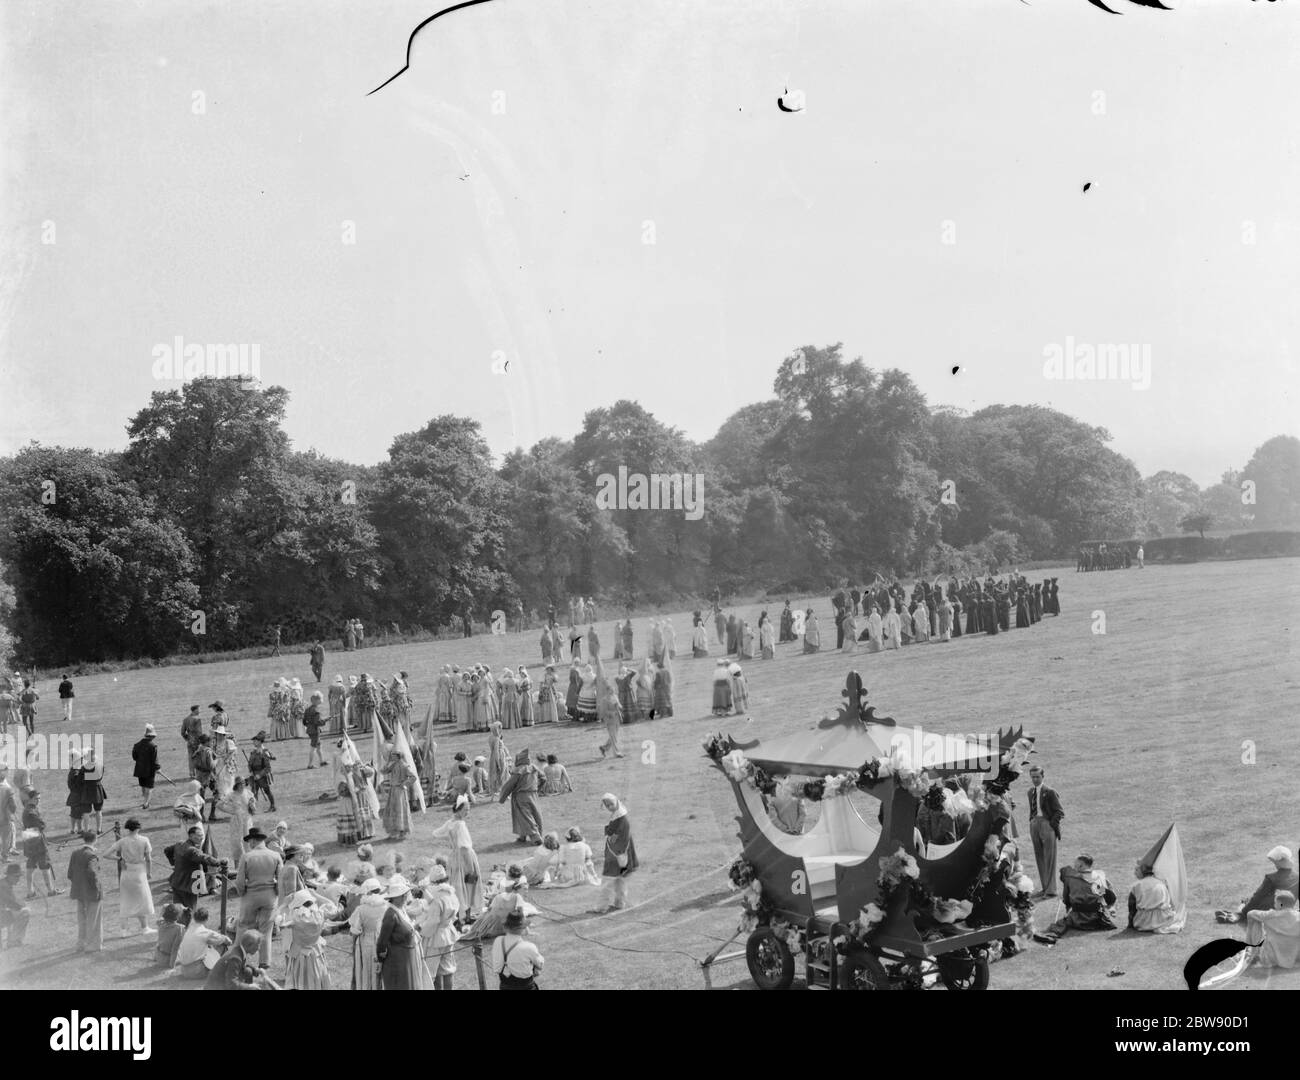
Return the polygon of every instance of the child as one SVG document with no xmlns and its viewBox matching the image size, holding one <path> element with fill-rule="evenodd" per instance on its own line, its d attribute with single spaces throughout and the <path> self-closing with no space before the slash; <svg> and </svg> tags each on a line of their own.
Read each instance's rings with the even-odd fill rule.
<svg viewBox="0 0 1300 1080">
<path fill-rule="evenodd" d="M 457 764 L 456 770 L 448 783 L 448 798 L 454 804 L 462 797 L 471 803 L 473 802 L 472 787 L 470 776 L 470 767 L 466 762 L 462 761 Z"/>
<path fill-rule="evenodd" d="M 748 710 L 748 697 L 746 680 L 740 665 L 732 663 L 729 669 L 731 677 L 732 694 L 736 715 L 745 715 Z"/>
<path fill-rule="evenodd" d="M 307 766 L 308 770 L 316 767 L 313 761 L 324 767 L 323 755 L 320 744 L 320 731 L 327 721 L 321 710 L 325 697 L 319 690 L 311 694 L 309 706 L 303 712 L 302 720 L 304 728 L 309 738 L 309 753 Z"/>
<path fill-rule="evenodd" d="M 45 834 L 46 825 L 40 811 L 40 793 L 35 789 L 30 787 L 27 791 L 27 803 L 22 816 L 23 831 L 22 835 L 23 851 L 26 861 L 27 900 L 38 896 L 34 886 L 34 872 L 39 868 L 42 872 L 48 895 L 60 895 L 64 890 L 55 887 Z"/>
<path fill-rule="evenodd" d="M 326 871 L 326 883 L 318 889 L 321 896 L 332 902 L 341 904 L 343 896 L 348 888 L 347 883 L 343 881 L 341 869 L 336 865 L 330 865 Z"/>
<path fill-rule="evenodd" d="M 489 794 L 489 775 L 485 765 L 487 758 L 483 756 L 479 756 L 474 759 L 474 764 L 469 773 L 472 787 L 472 794 L 476 795 L 483 794 Z"/>
<path fill-rule="evenodd" d="M 558 863 L 560 841 L 557 833 L 551 832 L 544 835 L 542 843 L 523 864 L 524 875 L 530 886 L 544 886 L 549 884 Z"/>
<path fill-rule="evenodd" d="M 173 963 L 182 979 L 197 979 L 206 978 L 208 972 L 216 963 L 224 949 L 230 945 L 230 939 L 220 932 L 208 928 L 209 913 L 206 908 L 198 908 L 193 914 L 189 927 L 185 931 L 177 948 Z"/>
<path fill-rule="evenodd" d="M 572 785 L 565 766 L 559 762 L 556 754 L 548 754 L 545 759 L 546 764 L 542 770 L 543 780 L 540 791 L 540 795 L 557 795 L 572 792 Z"/>
<path fill-rule="evenodd" d="M 461 917 L 466 921 L 472 921 L 477 915 L 481 907 L 480 884 L 480 867 L 466 822 L 470 807 L 470 800 L 465 795 L 456 800 L 453 817 L 432 832 L 432 839 L 446 838 L 451 846 L 451 855 L 447 865 L 450 880 L 459 900 Z"/>
<path fill-rule="evenodd" d="M 154 960 L 169 969 L 175 965 L 179 948 L 185 929 L 178 921 L 182 911 L 181 905 L 170 903 L 163 908 L 157 928 L 158 932 Z"/>
<path fill-rule="evenodd" d="M 713 677 L 713 691 L 712 712 L 713 716 L 725 716 L 730 714 L 732 707 L 732 685 L 726 659 L 719 659 L 716 664 Z"/>
<path fill-rule="evenodd" d="M 574 827 L 568 830 L 566 841 L 560 848 L 560 863 L 554 884 L 560 887 L 566 887 L 578 885 L 600 885 L 600 879 L 594 867 L 593 854 L 589 845 L 585 842 L 580 829 Z"/>
</svg>

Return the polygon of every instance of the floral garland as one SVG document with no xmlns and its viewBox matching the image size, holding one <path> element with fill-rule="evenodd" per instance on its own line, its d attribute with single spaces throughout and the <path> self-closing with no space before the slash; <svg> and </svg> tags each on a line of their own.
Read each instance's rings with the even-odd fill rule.
<svg viewBox="0 0 1300 1080">
<path fill-rule="evenodd" d="M 984 864 L 966 896 L 974 904 L 981 903 L 989 888 L 1001 889 L 1008 898 L 1008 905 L 1016 912 L 1017 936 L 1027 939 L 1033 932 L 1032 916 L 1034 907 L 1031 897 L 1034 886 L 1018 858 L 1018 848 L 1014 842 L 994 835 L 987 839 L 983 852 Z"/>
</svg>

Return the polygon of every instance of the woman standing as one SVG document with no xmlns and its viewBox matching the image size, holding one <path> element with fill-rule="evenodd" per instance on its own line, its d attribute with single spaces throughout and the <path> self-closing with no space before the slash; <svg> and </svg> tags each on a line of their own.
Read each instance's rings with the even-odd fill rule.
<svg viewBox="0 0 1300 1080">
<path fill-rule="evenodd" d="M 632 684 L 635 698 L 633 715 L 628 722 L 652 718 L 654 707 L 654 681 L 650 659 L 644 658 L 641 663 L 638 673 Z"/>
<path fill-rule="evenodd" d="M 434 700 L 433 723 L 454 723 L 452 674 L 450 665 L 444 665 L 436 683 Z"/>
<path fill-rule="evenodd" d="M 696 616 L 691 638 L 692 648 L 693 658 L 707 658 L 709 654 L 707 639 L 707 635 L 702 617 Z"/>
<path fill-rule="evenodd" d="M 804 635 L 803 654 L 816 653 L 820 651 L 821 644 L 820 633 L 817 618 L 812 609 L 807 609 Z"/>
<path fill-rule="evenodd" d="M 488 776 L 487 787 L 488 793 L 495 796 L 500 790 L 504 782 L 509 766 L 508 750 L 502 739 L 502 724 L 497 722 L 492 724 L 488 742 L 487 769 Z"/>
<path fill-rule="evenodd" d="M 742 619 L 740 625 L 740 659 L 753 659 L 755 655 L 755 637 L 753 628 L 747 621 Z"/>
<path fill-rule="evenodd" d="M 730 714 L 732 707 L 731 679 L 726 659 L 720 659 L 716 662 L 713 679 L 712 714 L 716 716 L 724 716 Z"/>
<path fill-rule="evenodd" d="M 727 633 L 727 622 L 720 608 L 715 605 L 713 610 L 715 631 L 720 646 L 728 642 Z"/>
<path fill-rule="evenodd" d="M 639 867 L 626 808 L 612 793 L 606 793 L 602 799 L 602 806 L 611 815 L 605 826 L 605 846 L 602 873 L 605 886 L 600 913 L 613 909 L 624 909 L 627 905 L 627 877 Z M 609 904 L 603 904 L 608 896 Z"/>
<path fill-rule="evenodd" d="M 454 680 L 454 689 L 456 718 L 456 724 L 458 732 L 469 732 L 473 730 L 473 688 L 471 672 L 465 671 L 460 673 Z"/>
<path fill-rule="evenodd" d="M 612 752 L 617 759 L 624 756 L 620 749 L 618 738 L 623 716 L 619 703 L 617 687 L 609 680 L 598 657 L 597 660 L 597 710 L 599 719 L 604 723 L 607 733 L 607 741 L 599 747 L 603 758 Z"/>
<path fill-rule="evenodd" d="M 243 838 L 250 830 L 254 823 L 255 807 L 255 798 L 247 786 L 244 777 L 236 777 L 231 790 L 218 805 L 219 809 L 227 814 L 230 828 L 230 866 L 237 870 L 243 854 Z"/>
<path fill-rule="evenodd" d="M 544 674 L 538 697 L 537 723 L 559 723 L 558 686 L 553 666 L 548 666 Z"/>
<path fill-rule="evenodd" d="M 269 697 L 267 718 L 271 725 L 273 738 L 278 741 L 288 737 L 288 685 L 286 680 L 282 678 L 273 682 Z"/>
<path fill-rule="evenodd" d="M 453 923 L 460 908 L 459 898 L 449 882 L 447 870 L 436 863 L 429 872 L 429 883 L 424 890 L 426 905 L 421 924 L 422 949 L 433 980 L 433 990 L 451 990 L 453 977 L 456 970 L 453 948 L 460 936 Z"/>
<path fill-rule="evenodd" d="M 500 721 L 502 727 L 506 730 L 513 730 L 522 727 L 522 723 L 519 710 L 517 683 L 511 670 L 507 667 L 504 671 L 501 682 Z"/>
<path fill-rule="evenodd" d="M 388 761 L 383 770 L 390 783 L 387 800 L 383 813 L 383 823 L 390 840 L 401 841 L 410 833 L 412 822 L 410 807 L 410 789 L 416 778 L 398 749 L 394 748 L 389 751 Z"/>
<path fill-rule="evenodd" d="M 155 779 L 159 769 L 155 730 L 153 724 L 146 724 L 143 737 L 132 747 L 132 756 L 134 763 L 133 774 L 139 784 L 143 799 L 141 809 L 149 810 Z"/>
<path fill-rule="evenodd" d="M 733 655 L 738 653 L 740 645 L 739 625 L 734 613 L 726 619 L 726 650 L 728 655 Z"/>
<path fill-rule="evenodd" d="M 580 630 L 577 629 L 575 625 L 571 624 L 568 632 L 570 647 L 570 662 L 574 664 L 581 662 L 582 658 L 582 644 L 583 636 Z"/>
<path fill-rule="evenodd" d="M 286 957 L 285 990 L 331 990 L 332 985 L 325 955 L 325 947 L 322 937 L 327 912 L 308 890 L 302 890 L 291 896 L 288 907 L 289 915 L 290 942 Z M 332 913 L 337 911 L 337 906 L 327 901 Z"/>
<path fill-rule="evenodd" d="M 459 901 L 459 909 L 466 921 L 474 921 L 481 907 L 480 878 L 480 868 L 466 821 L 470 807 L 469 799 L 460 795 L 455 801 L 453 816 L 431 833 L 432 840 L 447 839 L 452 850 L 447 866 L 450 881 Z"/>
<path fill-rule="evenodd" d="M 126 927 L 122 936 L 130 936 L 137 932 L 147 935 L 157 932 L 149 924 L 155 912 L 148 880 L 152 871 L 152 850 L 150 840 L 142 834 L 140 821 L 132 817 L 125 822 L 125 835 L 109 847 L 104 856 L 105 860 L 115 857 L 120 861 L 121 873 L 119 884 L 120 916 L 124 924 L 133 919 L 139 922 L 139 931 Z"/>
<path fill-rule="evenodd" d="M 578 720 L 582 722 L 591 722 L 598 719 L 597 710 L 596 672 L 590 663 L 581 670 L 581 681 L 576 710 Z"/>
<path fill-rule="evenodd" d="M 578 717 L 578 701 L 582 686 L 582 676 L 576 664 L 570 666 L 568 687 L 566 692 L 565 709 L 567 718 L 577 721 Z"/>
<path fill-rule="evenodd" d="M 629 613 L 624 623 L 621 631 L 622 637 L 622 655 L 621 659 L 630 661 L 634 655 L 634 635 L 631 617 Z"/>
<path fill-rule="evenodd" d="M 380 965 L 379 977 L 380 987 L 385 990 L 426 990 L 429 979 L 420 954 L 420 937 L 405 909 L 410 893 L 410 886 L 397 874 L 393 874 L 385 893 L 389 904 L 383 914 L 376 943 L 376 956 Z"/>
<path fill-rule="evenodd" d="M 845 654 L 851 654 L 856 652 L 858 640 L 857 618 L 850 609 L 846 609 L 842 615 L 843 641 L 841 651 Z"/>
<path fill-rule="evenodd" d="M 516 755 L 514 771 L 503 786 L 499 799 L 502 804 L 509 798 L 511 805 L 512 828 L 519 843 L 539 843 L 544 832 L 542 817 L 537 797 L 540 775 L 531 761 L 529 749 L 524 749 Z"/>
<path fill-rule="evenodd" d="M 653 700 L 654 716 L 658 718 L 673 716 L 673 707 L 672 694 L 674 680 L 669 661 L 659 666 L 654 675 L 653 686 Z"/>
<path fill-rule="evenodd" d="M 771 661 L 775 656 L 775 630 L 765 611 L 760 617 L 759 628 L 759 641 L 762 659 Z"/>
<path fill-rule="evenodd" d="M 368 796 L 364 788 L 368 783 L 364 775 L 365 766 L 354 764 L 343 769 L 337 787 L 336 837 L 340 844 L 350 846 L 372 838 L 374 834 L 374 819 Z"/>
<path fill-rule="evenodd" d="M 549 665 L 552 661 L 552 650 L 551 629 L 549 626 L 543 628 L 541 632 L 540 642 L 543 665 Z"/>
<path fill-rule="evenodd" d="M 621 621 L 616 621 L 613 632 L 613 649 L 612 660 L 623 660 L 622 627 Z"/>
<path fill-rule="evenodd" d="M 342 675 L 337 675 L 328 688 L 329 727 L 327 732 L 334 737 L 344 733 L 344 714 L 347 692 Z"/>
<path fill-rule="evenodd" d="M 369 878 L 363 882 L 360 888 L 361 898 L 348 920 L 348 926 L 353 938 L 353 957 L 352 990 L 374 990 L 379 988 L 379 963 L 377 957 L 377 945 L 381 921 L 385 916 L 388 905 L 384 895 L 384 887 L 377 878 Z"/>
<path fill-rule="evenodd" d="M 551 662 L 557 665 L 563 663 L 563 639 L 559 625 L 553 623 L 551 627 L 552 657 Z"/>
<path fill-rule="evenodd" d="M 516 680 L 516 687 L 518 698 L 518 707 L 521 727 L 533 727 L 535 722 L 535 713 L 531 679 L 526 669 L 522 665 L 517 669 Z"/>
</svg>

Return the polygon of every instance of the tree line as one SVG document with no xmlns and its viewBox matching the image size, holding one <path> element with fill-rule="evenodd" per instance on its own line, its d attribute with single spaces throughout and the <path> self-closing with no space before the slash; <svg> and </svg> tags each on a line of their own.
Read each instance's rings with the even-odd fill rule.
<svg viewBox="0 0 1300 1080">
<path fill-rule="evenodd" d="M 6 587 L 0 602 L 16 655 L 25 662 L 58 665 L 240 647 L 265 640 L 270 625 L 282 625 L 288 640 L 337 637 L 346 618 L 429 630 L 520 604 L 541 612 L 575 594 L 600 597 L 607 611 L 750 589 L 807 590 L 896 574 L 967 571 L 1073 554 L 1083 540 L 1167 535 L 1198 513 L 1222 528 L 1300 526 L 1300 440 L 1281 436 L 1262 444 L 1246 467 L 1204 491 L 1181 473 L 1161 472 L 1144 480 L 1130 461 L 1108 447 L 1109 433 L 1046 407 L 995 405 L 972 414 L 929 405 L 906 373 L 845 360 L 838 345 L 804 348 L 781 363 L 770 399 L 738 409 L 709 441 L 697 444 L 629 399 L 591 410 L 573 439 L 549 438 L 495 462 L 476 420 L 446 414 L 394 439 L 384 462 L 365 467 L 292 448 L 283 428 L 288 391 L 211 377 L 155 394 L 127 425 L 128 446 L 119 453 L 34 445 L 0 461 L 0 567 Z M 595 493 L 622 466 L 629 473 L 702 475 L 703 514 L 600 508 Z M 1254 501 L 1242 501 L 1247 477 Z"/>
</svg>

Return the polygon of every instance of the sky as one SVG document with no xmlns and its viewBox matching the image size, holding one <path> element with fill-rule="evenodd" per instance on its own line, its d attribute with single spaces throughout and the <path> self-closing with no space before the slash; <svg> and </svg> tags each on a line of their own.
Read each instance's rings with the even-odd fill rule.
<svg viewBox="0 0 1300 1080">
<path fill-rule="evenodd" d="M 445 2 L 125 2 L 94 6 L 50 0 L 0 6 L 0 454 L 34 441 L 116 450 L 151 392 L 180 385 L 154 378 L 155 345 L 173 342 L 258 344 L 262 379 L 292 392 L 285 427 L 296 447 L 367 465 L 383 459 L 393 438 L 445 412 L 475 417 L 496 454 L 579 431 L 585 411 L 629 397 L 696 440 L 707 440 L 737 407 L 769 397 L 778 364 L 799 346 L 843 342 L 845 356 L 907 371 L 933 405 L 1045 404 L 1107 429 L 1144 475 L 1170 468 L 1208 485 L 1274 434 L 1300 434 L 1295 402 L 1300 283 L 1300 5 L 1211 0 L 1107 15 L 1081 0 L 802 1 L 786 0 L 495 0 L 437 19 L 415 38 L 409 70 L 376 94 L 366 95 L 403 65 L 409 32 Z M 1046 378 L 1046 355 L 1073 347 L 1125 344 L 1150 357 L 1149 382 Z"/>
</svg>

